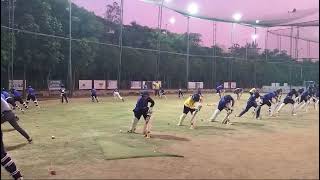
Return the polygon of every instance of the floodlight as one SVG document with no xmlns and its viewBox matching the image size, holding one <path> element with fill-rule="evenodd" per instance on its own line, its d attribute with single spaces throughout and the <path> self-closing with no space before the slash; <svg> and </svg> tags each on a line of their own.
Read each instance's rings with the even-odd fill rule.
<svg viewBox="0 0 320 180">
<path fill-rule="evenodd" d="M 173 0 L 163 0 L 167 3 L 169 3 Z"/>
<path fill-rule="evenodd" d="M 258 36 L 257 34 L 253 34 L 252 36 L 251 34 L 251 38 L 254 40 L 255 40 L 259 37 Z"/>
<path fill-rule="evenodd" d="M 192 15 L 197 14 L 199 9 L 197 4 L 196 3 L 192 3 L 188 5 L 188 9 L 187 9 L 190 14 Z"/>
<path fill-rule="evenodd" d="M 260 21 L 261 20 L 259 20 L 254 21 L 256 22 L 257 25 Z"/>
<path fill-rule="evenodd" d="M 234 13 L 236 14 L 232 14 L 234 15 L 232 16 L 235 21 L 240 21 L 242 17 L 242 14 L 238 13 Z"/>
<path fill-rule="evenodd" d="M 171 17 L 169 20 L 169 21 L 171 24 L 175 24 L 176 20 L 174 17 Z"/>
</svg>

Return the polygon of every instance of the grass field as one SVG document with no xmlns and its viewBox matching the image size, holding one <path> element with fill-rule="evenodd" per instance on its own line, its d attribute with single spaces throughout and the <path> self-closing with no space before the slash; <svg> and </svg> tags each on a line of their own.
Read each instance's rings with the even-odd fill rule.
<svg viewBox="0 0 320 180">
<path fill-rule="evenodd" d="M 234 114 L 230 117 L 234 125 L 223 125 L 219 123 L 209 123 L 208 119 L 215 109 L 219 98 L 215 95 L 205 94 L 204 105 L 197 117 L 197 127 L 194 131 L 189 129 L 190 114 L 184 122 L 185 126 L 180 127 L 176 126 L 183 107 L 183 99 L 179 99 L 175 96 L 169 95 L 167 100 L 155 98 L 155 104 L 153 116 L 152 139 L 145 139 L 141 134 L 126 134 L 133 115 L 132 110 L 138 97 L 125 97 L 125 102 L 117 101 L 110 97 L 102 97 L 100 103 L 92 103 L 89 98 L 82 98 L 70 99 L 70 104 L 62 104 L 57 100 L 39 101 L 41 108 L 37 110 L 32 103 L 30 109 L 23 114 L 16 112 L 20 118 L 19 124 L 32 136 L 34 141 L 31 145 L 7 123 L 1 125 L 4 133 L 4 142 L 5 146 L 27 179 L 59 179 L 72 178 L 76 179 L 119 178 L 249 178 L 319 178 L 319 112 L 310 107 L 308 114 L 304 111 L 299 112 L 297 116 L 289 116 L 289 107 L 285 107 L 278 117 L 267 117 L 267 106 L 262 108 L 263 120 L 255 120 L 249 112 L 239 119 L 233 116 L 239 113 L 245 105 L 248 95 L 243 95 L 240 101 L 236 101 Z M 136 132 L 140 133 L 144 122 L 141 118 Z M 50 175 L 48 170 L 50 167 L 57 171 L 57 175 Z M 9 178 L 8 174 L 2 169 L 0 178 Z M 225 115 L 224 111 L 217 119 L 221 121 Z M 55 139 L 50 138 L 55 135 Z"/>
</svg>

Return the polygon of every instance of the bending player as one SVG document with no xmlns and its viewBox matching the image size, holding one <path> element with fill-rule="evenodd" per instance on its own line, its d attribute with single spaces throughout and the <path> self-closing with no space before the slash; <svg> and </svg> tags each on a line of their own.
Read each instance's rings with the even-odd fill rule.
<svg viewBox="0 0 320 180">
<path fill-rule="evenodd" d="M 257 104 L 256 99 L 260 97 L 260 94 L 257 92 L 256 92 L 252 95 L 251 95 L 247 102 L 247 106 L 246 107 L 237 117 L 241 117 L 243 115 L 252 107 L 257 108 L 258 105 Z M 257 115 L 256 113 L 256 118 L 258 118 Z"/>
<path fill-rule="evenodd" d="M 219 113 L 224 109 L 227 111 L 227 115 L 221 123 L 224 124 L 233 124 L 230 121 L 229 117 L 233 110 L 232 107 L 234 106 L 234 102 L 235 102 L 231 95 L 227 95 L 223 97 L 222 97 L 219 102 L 217 109 L 214 112 L 210 119 L 211 122 L 215 122 L 216 119 Z"/>
<path fill-rule="evenodd" d="M 250 96 L 252 96 L 256 91 L 257 93 L 257 89 L 253 88 L 249 91 Z"/>
<path fill-rule="evenodd" d="M 128 133 L 135 133 L 136 127 L 142 115 L 145 120 L 145 122 L 143 130 L 143 135 L 148 138 L 152 137 L 151 136 L 151 119 L 152 109 L 155 103 L 154 101 L 149 95 L 148 91 L 143 91 L 139 97 L 136 104 L 135 108 L 133 110 L 134 114 L 134 118 L 133 118 L 131 127 Z M 149 105 L 150 102 L 150 107 Z"/>
<path fill-rule="evenodd" d="M 17 108 L 21 111 L 24 112 L 24 110 L 16 104 L 13 97 L 11 97 L 9 93 L 3 88 L 1 94 L 6 101 L 6 102 L 10 104 L 14 110 Z"/>
<path fill-rule="evenodd" d="M 294 112 L 294 108 L 295 100 L 293 100 L 299 96 L 299 95 L 297 91 L 295 89 L 291 89 L 290 91 L 284 99 L 280 106 L 279 107 L 276 111 L 277 115 L 285 105 L 290 104 L 292 105 L 291 112 L 292 115 L 297 115 Z M 292 97 L 295 96 L 294 98 Z"/>
<path fill-rule="evenodd" d="M 2 129 L 1 131 L 1 165 L 6 171 L 10 173 L 10 174 L 14 180 L 22 180 L 23 178 L 20 171 L 19 170 L 16 166 L 15 162 L 14 162 L 10 156 L 6 151 L 4 147 L 3 140 Z"/>
<path fill-rule="evenodd" d="M 191 127 L 189 128 L 194 129 L 195 127 L 195 117 L 197 113 L 198 112 L 199 112 L 202 106 L 201 104 L 202 100 L 201 96 L 198 94 L 196 93 L 186 99 L 184 103 L 183 112 L 181 116 L 180 115 L 179 123 L 176 125 L 181 126 L 188 113 L 190 112 L 192 116 L 191 121 Z"/>
<path fill-rule="evenodd" d="M 273 99 L 277 100 L 277 93 L 275 92 L 271 92 L 261 97 L 261 101 L 257 108 L 256 112 L 257 114 L 257 119 L 261 119 L 260 114 L 261 108 L 263 105 L 267 105 L 269 107 L 268 112 L 269 112 L 269 116 L 272 116 L 273 113 L 271 107 L 273 103 L 274 105 Z"/>
<path fill-rule="evenodd" d="M 118 88 L 114 89 L 113 94 L 115 100 L 117 98 L 123 101 L 124 103 L 124 100 L 121 96 L 118 89 L 116 89 Z"/>
<path fill-rule="evenodd" d="M 65 99 L 66 103 L 68 103 L 68 99 L 66 94 L 66 90 L 64 86 L 65 85 L 61 85 L 61 87 L 59 91 L 60 91 L 61 100 L 61 104 L 62 102 L 63 104 Z"/>
<path fill-rule="evenodd" d="M 308 103 L 308 101 L 309 101 L 311 97 L 310 95 L 310 91 L 308 90 L 307 90 L 303 92 L 299 98 L 299 101 L 294 108 L 294 110 L 295 112 L 300 109 L 304 108 Z"/>
<path fill-rule="evenodd" d="M 28 107 L 26 103 L 22 100 L 21 93 L 16 90 L 13 88 L 11 89 L 11 93 L 13 96 L 14 102 L 18 102 L 17 101 L 21 104 L 27 109 L 28 109 Z"/>
<path fill-rule="evenodd" d="M 91 96 L 92 102 L 96 102 L 94 101 L 99 102 L 98 98 L 97 97 L 97 92 L 95 88 L 93 88 L 89 91 L 91 92 Z"/>
<path fill-rule="evenodd" d="M 30 144 L 32 140 L 25 130 L 21 128 L 17 122 L 17 116 L 12 112 L 10 107 L 8 103 L 1 97 L 1 124 L 8 121 L 12 126 L 15 130 L 16 130 L 23 136 L 27 139 Z"/>
<path fill-rule="evenodd" d="M 224 95 L 224 87 L 222 83 L 221 85 L 217 86 L 216 88 L 216 92 L 219 96 L 221 100 L 222 95 Z"/>
<path fill-rule="evenodd" d="M 241 95 L 242 97 L 243 89 L 241 88 L 237 88 L 234 90 L 234 94 L 238 95 L 237 96 L 237 100 L 240 100 Z"/>
<path fill-rule="evenodd" d="M 28 105 L 30 101 L 30 99 L 33 101 L 37 108 L 38 107 L 39 107 L 35 94 L 35 91 L 30 85 L 27 90 L 27 97 L 26 104 Z"/>
</svg>

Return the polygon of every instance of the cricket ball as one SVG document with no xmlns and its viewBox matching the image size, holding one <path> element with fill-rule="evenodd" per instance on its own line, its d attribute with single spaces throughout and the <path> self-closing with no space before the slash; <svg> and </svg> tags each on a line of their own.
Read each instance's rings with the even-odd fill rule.
<svg viewBox="0 0 320 180">
<path fill-rule="evenodd" d="M 122 130 L 119 130 L 120 133 L 122 133 Z"/>
<path fill-rule="evenodd" d="M 50 138 L 55 139 L 55 136 L 53 136 Z"/>
</svg>

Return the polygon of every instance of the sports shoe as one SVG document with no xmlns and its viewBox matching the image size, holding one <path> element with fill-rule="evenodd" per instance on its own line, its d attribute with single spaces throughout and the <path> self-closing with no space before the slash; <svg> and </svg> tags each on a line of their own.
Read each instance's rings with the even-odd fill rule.
<svg viewBox="0 0 320 180">
<path fill-rule="evenodd" d="M 128 130 L 127 133 L 135 133 L 135 131 L 133 130 Z"/>
<path fill-rule="evenodd" d="M 29 138 L 28 140 L 29 144 L 33 141 L 32 138 Z"/>
</svg>

